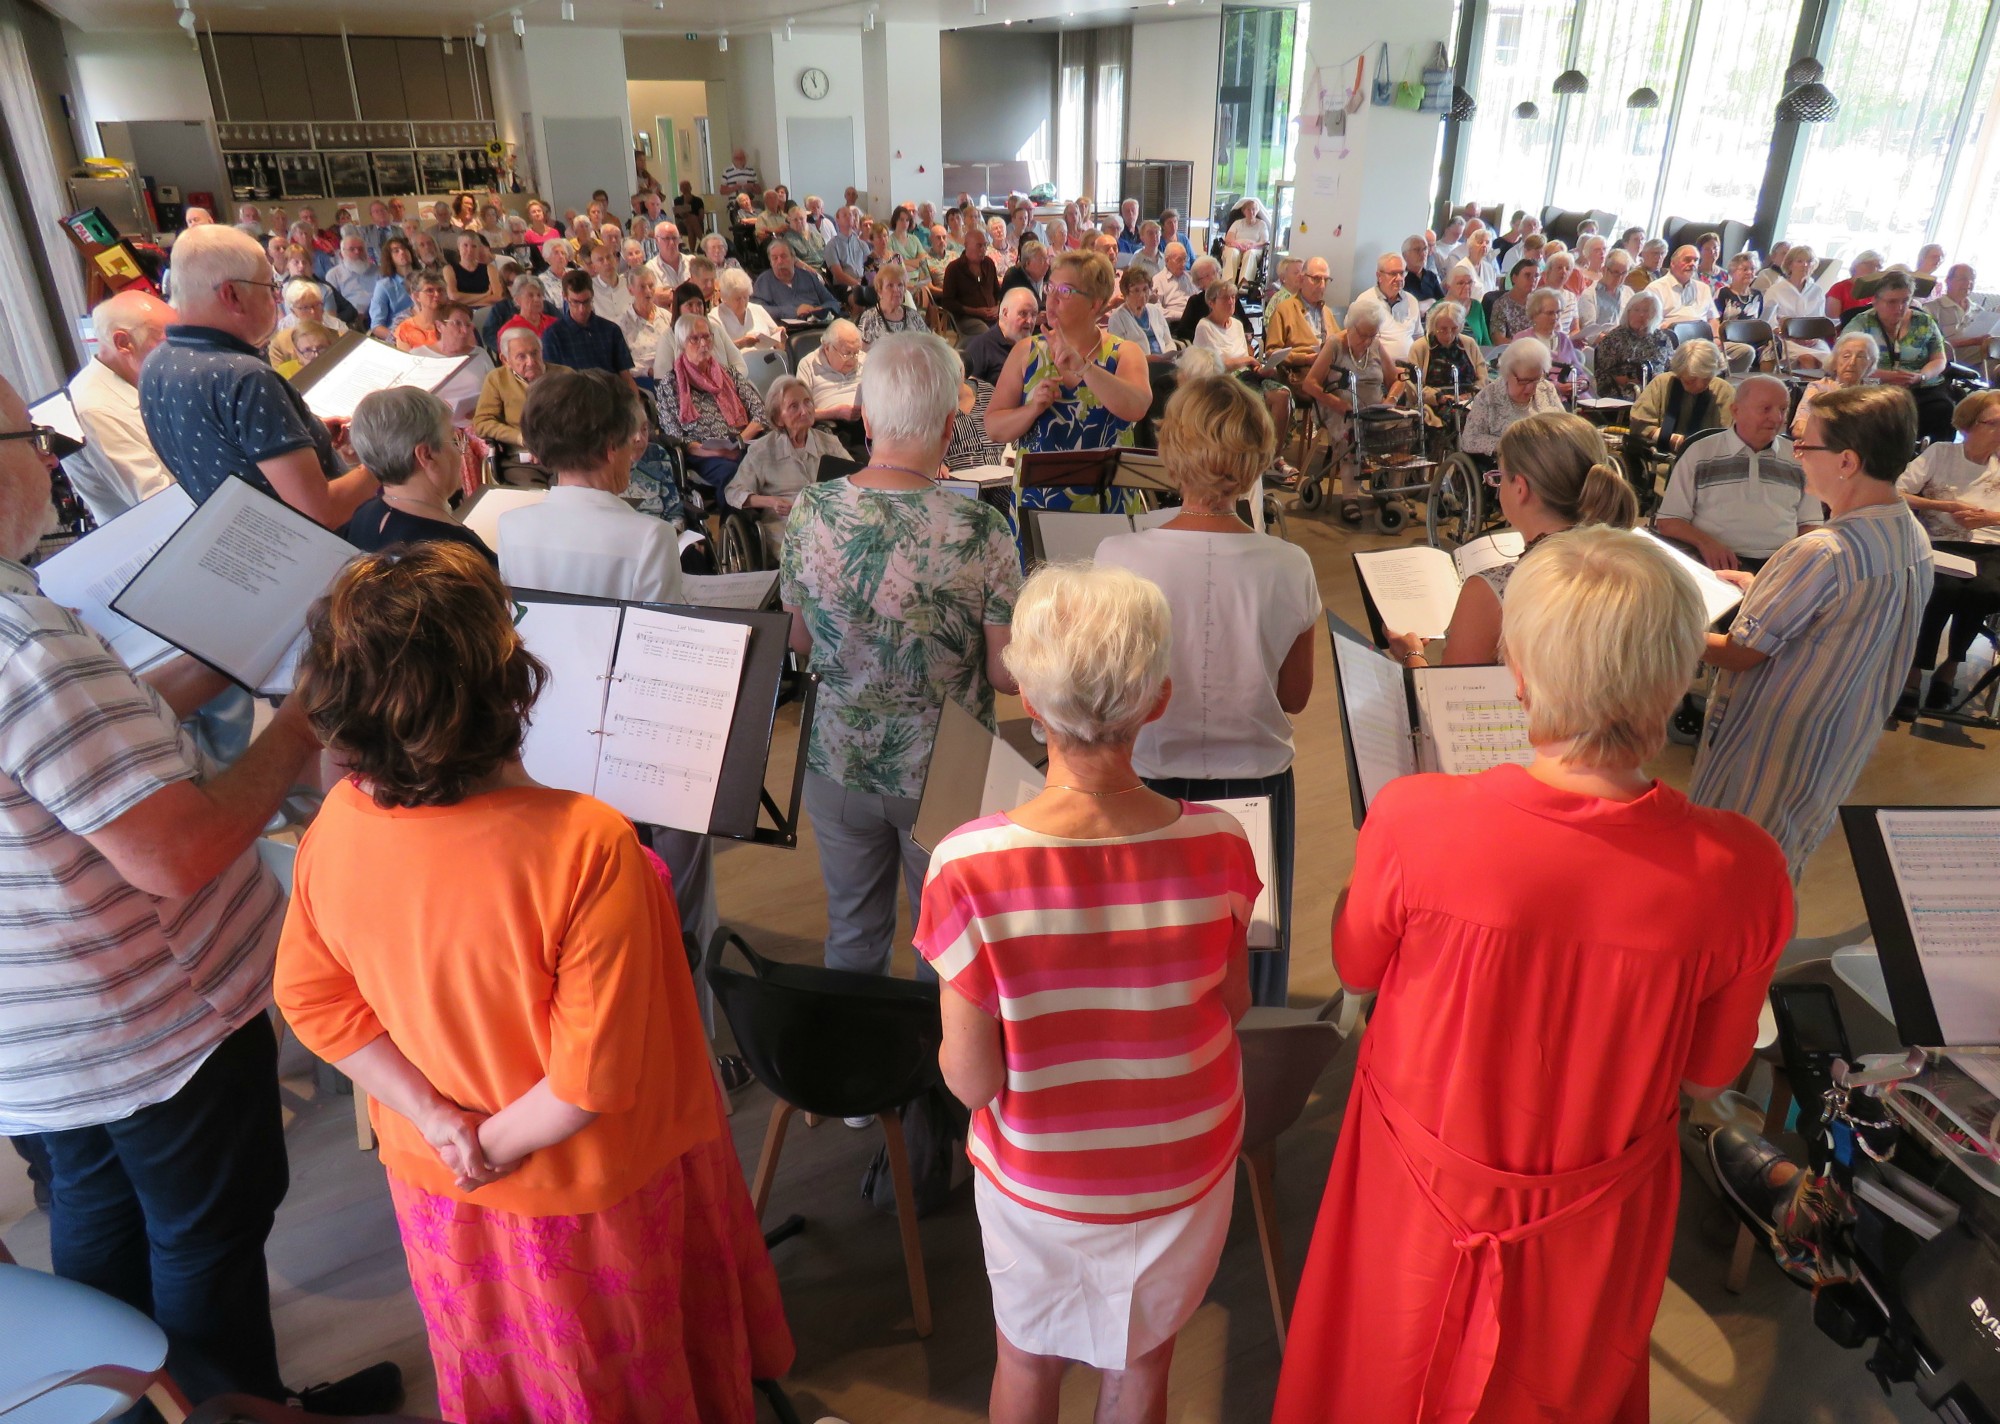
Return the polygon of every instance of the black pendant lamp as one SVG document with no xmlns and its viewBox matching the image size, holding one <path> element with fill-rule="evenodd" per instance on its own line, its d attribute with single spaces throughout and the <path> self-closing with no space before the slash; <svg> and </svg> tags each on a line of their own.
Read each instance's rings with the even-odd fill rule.
<svg viewBox="0 0 2000 1424">
<path fill-rule="evenodd" d="M 1552 86 L 1553 92 L 1559 95 L 1581 95 L 1587 93 L 1589 86 L 1589 81 L 1584 73 L 1576 69 L 1568 69 L 1558 76 Z"/>
<path fill-rule="evenodd" d="M 1462 122 L 1469 120 L 1477 113 L 1477 104 L 1474 98 L 1463 86 L 1455 85 L 1447 116 L 1452 120 Z"/>
<path fill-rule="evenodd" d="M 1783 121 L 1810 123 L 1827 122 L 1838 115 L 1840 106 L 1837 97 L 1822 83 L 1813 81 L 1800 84 L 1781 99 L 1777 107 L 1777 117 Z"/>
<path fill-rule="evenodd" d="M 1539 118 L 1540 114 L 1539 106 L 1533 100 L 1525 100 L 1517 104 L 1513 112 L 1515 117 L 1522 120 L 1532 121 Z"/>
<path fill-rule="evenodd" d="M 1816 58 L 1806 55 L 1795 61 L 1785 72 L 1784 82 L 1788 89 L 1822 81 L 1824 77 L 1824 68 Z"/>
<path fill-rule="evenodd" d="M 1660 102 L 1660 98 L 1656 91 L 1648 86 L 1641 86 L 1633 91 L 1627 98 L 1627 108 L 1638 110 L 1658 109 Z"/>
</svg>

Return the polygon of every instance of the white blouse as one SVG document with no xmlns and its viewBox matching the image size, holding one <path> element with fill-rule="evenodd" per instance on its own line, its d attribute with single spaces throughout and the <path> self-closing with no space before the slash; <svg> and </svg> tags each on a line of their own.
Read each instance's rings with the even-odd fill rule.
<svg viewBox="0 0 2000 1424">
<path fill-rule="evenodd" d="M 1243 322 L 1238 318 L 1231 318 L 1226 329 L 1219 327 L 1212 319 L 1205 317 L 1197 324 L 1193 345 L 1213 350 L 1226 362 L 1249 357 L 1251 353 Z"/>
</svg>

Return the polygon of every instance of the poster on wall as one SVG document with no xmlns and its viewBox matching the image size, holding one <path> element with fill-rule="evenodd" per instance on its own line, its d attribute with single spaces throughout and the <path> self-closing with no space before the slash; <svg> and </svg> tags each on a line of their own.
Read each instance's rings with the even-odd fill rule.
<svg viewBox="0 0 2000 1424">
<path fill-rule="evenodd" d="M 363 152 L 336 152 L 324 154 L 329 194 L 336 199 L 364 198 L 372 196 L 375 190 L 368 153 Z"/>
<path fill-rule="evenodd" d="M 423 193 L 427 195 L 449 195 L 460 186 L 460 167 L 457 153 L 453 150 L 421 151 L 416 154 Z"/>
<path fill-rule="evenodd" d="M 370 155 L 377 193 L 387 195 L 415 193 L 419 191 L 417 184 L 417 172 L 414 154 L 405 152 L 377 152 Z"/>
</svg>

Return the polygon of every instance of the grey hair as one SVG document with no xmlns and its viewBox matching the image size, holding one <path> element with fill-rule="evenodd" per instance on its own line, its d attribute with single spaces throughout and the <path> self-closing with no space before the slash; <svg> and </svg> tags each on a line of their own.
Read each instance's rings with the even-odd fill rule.
<svg viewBox="0 0 2000 1424">
<path fill-rule="evenodd" d="M 539 350 L 541 338 L 530 328 L 522 324 L 521 326 L 507 326 L 500 332 L 496 344 L 503 354 L 511 341 L 517 337 L 526 339 L 534 343 Z M 537 279 L 531 277 L 523 280 L 533 281 Z"/>
<path fill-rule="evenodd" d="M 288 311 L 292 302 L 308 291 L 316 293 L 320 292 L 321 284 L 316 280 L 304 278 L 296 278 L 285 282 L 282 294 L 283 303 Z"/>
<path fill-rule="evenodd" d="M 537 291 L 541 291 L 546 295 L 539 278 L 531 273 L 523 273 L 515 278 L 509 288 L 509 295 L 517 301 L 531 288 Z"/>
<path fill-rule="evenodd" d="M 732 297 L 740 293 L 747 293 L 751 291 L 753 284 L 747 273 L 740 268 L 724 268 L 717 275 L 718 290 L 721 296 Z"/>
<path fill-rule="evenodd" d="M 887 335 L 871 348 L 861 371 L 861 404 L 867 412 L 870 432 L 876 441 L 942 443 L 949 423 L 957 412 L 963 369 L 959 356 L 940 338 L 932 334 L 911 332 Z"/>
<path fill-rule="evenodd" d="M 1649 332 L 1658 331 L 1662 316 L 1662 305 L 1657 295 L 1646 290 L 1634 294 L 1626 304 L 1623 315 L 1628 321 L 1631 312 L 1643 303 L 1650 304 L 1653 312 L 1645 325 Z"/>
<path fill-rule="evenodd" d="M 1641 254 L 1642 258 L 1646 253 L 1653 252 L 1664 254 L 1670 250 L 1664 239 L 1655 237 L 1648 240 L 1642 244 Z"/>
<path fill-rule="evenodd" d="M 1880 359 L 1880 348 L 1874 337 L 1870 333 L 1856 331 L 1843 334 L 1835 341 L 1834 352 L 1836 357 L 1841 349 L 1851 344 L 1859 344 L 1863 347 L 1866 360 L 1863 376 L 1871 374 L 1878 368 Z"/>
<path fill-rule="evenodd" d="M 146 298 L 150 295 L 133 289 L 110 296 L 98 304 L 90 313 L 93 338 L 100 350 L 109 353 L 114 335 L 120 332 L 131 334 L 149 326 L 148 308 L 152 305 Z"/>
<path fill-rule="evenodd" d="M 574 262 L 576 253 L 574 243 L 568 239 L 550 239 L 541 246 L 545 260 L 551 255 L 559 251 L 562 257 L 567 261 Z"/>
<path fill-rule="evenodd" d="M 1477 284 L 1478 274 L 1472 265 L 1467 261 L 1461 259 L 1454 262 L 1447 275 L 1447 281 L 1456 280 L 1461 274 Z"/>
<path fill-rule="evenodd" d="M 1722 354 L 1714 341 L 1697 338 L 1682 343 L 1674 352 L 1669 362 L 1669 370 L 1675 375 L 1712 378 L 1720 373 L 1724 365 Z"/>
<path fill-rule="evenodd" d="M 1184 385 L 1203 379 L 1220 377 L 1224 375 L 1220 356 L 1213 348 L 1189 345 L 1176 356 L 1174 363 L 1179 383 Z"/>
<path fill-rule="evenodd" d="M 358 224 L 350 222 L 341 226 L 339 230 L 339 237 L 343 242 L 350 239 L 361 239 L 365 241 L 365 236 Z"/>
<path fill-rule="evenodd" d="M 813 404 L 810 387 L 796 375 L 784 374 L 773 380 L 763 396 L 765 407 L 774 420 L 777 412 L 788 395 L 795 391 L 804 395 L 810 408 Z"/>
<path fill-rule="evenodd" d="M 1552 368 L 1553 358 L 1549 348 L 1539 339 L 1531 335 L 1522 335 L 1510 343 L 1499 357 L 1498 364 L 1502 375 L 1528 374 L 1525 368 L 1532 367 L 1534 375 L 1545 376 Z"/>
<path fill-rule="evenodd" d="M 238 227 L 210 223 L 186 230 L 173 244 L 170 251 L 170 269 L 178 302 L 213 300 L 214 291 L 224 283 L 237 280 L 268 282 L 271 275 L 269 256 L 262 244 Z"/>
<path fill-rule="evenodd" d="M 397 386 L 367 393 L 356 405 L 350 427 L 350 438 L 359 461 L 384 484 L 397 486 L 412 476 L 418 468 L 414 450 L 421 444 L 440 451 L 450 440 L 452 411 L 445 402 L 429 392 L 411 386 Z"/>
<path fill-rule="evenodd" d="M 1203 279 L 1200 274 L 1205 270 L 1213 274 L 1220 274 L 1220 263 L 1212 256 L 1205 254 L 1194 261 L 1190 273 L 1198 284 L 1203 284 Z"/>
<path fill-rule="evenodd" d="M 1442 320 L 1447 318 L 1459 325 L 1462 335 L 1465 318 L 1465 309 L 1458 303 L 1448 300 L 1441 300 L 1434 303 L 1426 317 L 1426 334 L 1434 337 L 1436 325 Z"/>
<path fill-rule="evenodd" d="M 1025 583 L 1015 605 L 1012 638 L 1002 657 L 1051 737 L 1065 744 L 1112 745 L 1130 742 L 1156 704 L 1170 668 L 1172 617 L 1165 595 L 1156 584 L 1124 568 L 1107 564 L 1050 564 L 1038 569 Z"/>
<path fill-rule="evenodd" d="M 1559 315 L 1561 307 L 1560 297 L 1554 289 L 1543 287 L 1532 291 L 1528 296 L 1524 305 L 1526 311 L 1531 320 L 1536 314 L 1538 307 L 1547 306 L 1555 308 Z"/>
<path fill-rule="evenodd" d="M 705 333 L 712 335 L 714 330 L 710 325 L 707 317 L 688 313 L 677 318 L 674 324 L 674 332 L 678 341 L 685 341 L 696 334 Z"/>
<path fill-rule="evenodd" d="M 862 344 L 861 334 L 857 325 L 847 318 L 839 318 L 827 324 L 822 339 L 822 344 L 837 337 L 845 341 L 852 342 L 858 349 Z"/>
<path fill-rule="evenodd" d="M 1352 305 L 1347 312 L 1347 329 L 1379 334 L 1386 314 L 1380 303 L 1363 298 Z"/>
</svg>

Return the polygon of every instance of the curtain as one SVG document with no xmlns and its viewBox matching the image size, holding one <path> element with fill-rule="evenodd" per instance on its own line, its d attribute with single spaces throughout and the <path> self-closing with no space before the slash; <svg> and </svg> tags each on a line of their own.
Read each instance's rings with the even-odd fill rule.
<svg viewBox="0 0 2000 1424">
<path fill-rule="evenodd" d="M 36 81 L 20 0 L 0 0 L 0 137 L 4 138 L 8 182 L 0 185 L 0 291 L 7 293 L 9 320 L 0 325 L 0 372 L 30 401 L 61 386 L 68 379 L 75 343 L 68 337 L 87 310 L 82 268 L 59 223 L 67 208 L 66 192 L 54 153 L 50 130 L 52 106 Z"/>
</svg>

